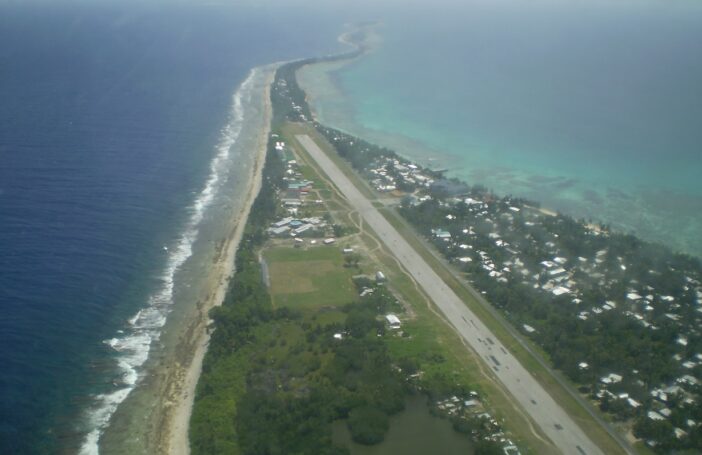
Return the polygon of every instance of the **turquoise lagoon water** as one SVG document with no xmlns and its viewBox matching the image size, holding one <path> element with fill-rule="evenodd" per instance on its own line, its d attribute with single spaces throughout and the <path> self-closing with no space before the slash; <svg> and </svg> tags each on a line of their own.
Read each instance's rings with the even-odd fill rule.
<svg viewBox="0 0 702 455">
<path fill-rule="evenodd" d="M 419 6 L 388 16 L 381 30 L 382 44 L 371 54 L 347 66 L 324 73 L 319 69 L 305 70 L 300 80 L 312 96 L 312 102 L 320 121 L 363 136 L 431 166 L 448 170 L 448 174 L 490 187 L 500 194 L 511 194 L 539 201 L 547 207 L 603 223 L 702 257 L 702 7 L 691 2 L 668 3 L 647 1 L 633 3 L 498 2 L 472 1 L 464 5 L 423 11 Z"/>
</svg>

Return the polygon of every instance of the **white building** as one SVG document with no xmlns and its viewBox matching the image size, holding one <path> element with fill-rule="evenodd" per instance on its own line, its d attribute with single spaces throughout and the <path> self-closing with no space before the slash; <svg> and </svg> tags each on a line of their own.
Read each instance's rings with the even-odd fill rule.
<svg viewBox="0 0 702 455">
<path fill-rule="evenodd" d="M 393 314 L 387 314 L 385 317 L 389 327 L 392 329 L 399 329 L 401 326 L 401 322 L 399 318 L 395 315 Z"/>
</svg>

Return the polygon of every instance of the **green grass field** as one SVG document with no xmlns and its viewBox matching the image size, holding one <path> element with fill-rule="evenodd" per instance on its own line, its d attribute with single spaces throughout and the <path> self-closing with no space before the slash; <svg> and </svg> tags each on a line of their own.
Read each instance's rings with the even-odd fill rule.
<svg viewBox="0 0 702 455">
<path fill-rule="evenodd" d="M 354 286 L 351 279 L 352 271 L 343 266 L 343 257 L 338 245 L 304 248 L 281 247 L 269 249 L 263 253 L 269 270 L 270 288 L 274 306 L 278 307 L 285 306 L 301 310 L 339 306 L 353 301 L 356 296 Z"/>
</svg>

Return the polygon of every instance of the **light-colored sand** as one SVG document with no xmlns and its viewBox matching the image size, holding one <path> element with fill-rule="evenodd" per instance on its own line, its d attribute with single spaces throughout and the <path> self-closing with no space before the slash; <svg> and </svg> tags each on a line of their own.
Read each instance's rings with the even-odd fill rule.
<svg viewBox="0 0 702 455">
<path fill-rule="evenodd" d="M 586 226 L 589 230 L 594 231 L 599 234 L 603 232 L 600 226 L 600 225 L 593 223 L 585 223 Z M 557 216 L 558 214 L 557 212 L 544 208 L 539 208 L 531 207 L 537 210 L 541 213 L 548 216 Z"/>
<path fill-rule="evenodd" d="M 355 49 L 363 51 L 360 54 L 352 58 L 348 58 L 327 62 L 319 62 L 312 65 L 308 65 L 298 70 L 297 75 L 298 83 L 304 91 L 312 116 L 313 120 L 320 121 L 319 114 L 315 111 L 315 93 L 319 93 L 320 87 L 323 87 L 322 91 L 328 92 L 328 96 L 334 98 L 342 98 L 342 94 L 338 89 L 336 83 L 332 81 L 332 75 L 344 67 L 364 57 L 379 48 L 382 44 L 382 37 L 376 32 L 376 28 L 383 24 L 379 23 L 375 25 L 363 27 L 365 34 L 363 42 L 359 43 L 352 39 L 352 35 L 360 29 L 354 28 L 342 34 L 338 38 L 338 42 Z"/>
<path fill-rule="evenodd" d="M 544 208 L 541 207 L 541 208 L 536 209 L 543 214 L 549 216 L 557 216 L 557 212 Z"/>
<path fill-rule="evenodd" d="M 232 214 L 232 230 L 214 259 L 207 285 L 208 292 L 206 298 L 199 302 L 197 315 L 188 326 L 183 338 L 178 345 L 178 361 L 166 378 L 165 394 L 159 402 L 160 412 L 154 413 L 159 416 L 152 446 L 159 454 L 189 455 L 190 451 L 188 437 L 189 422 L 192 411 L 195 391 L 210 336 L 207 329 L 209 322 L 208 313 L 210 309 L 222 303 L 225 296 L 229 281 L 234 272 L 234 257 L 243 233 L 251 207 L 260 189 L 269 133 L 272 108 L 270 102 L 270 88 L 275 72 L 274 65 L 262 69 L 267 81 L 261 102 L 265 104 L 265 127 L 260 131 L 256 152 L 256 161 L 253 169 L 252 184 L 249 188 L 243 207 L 238 213 Z"/>
</svg>

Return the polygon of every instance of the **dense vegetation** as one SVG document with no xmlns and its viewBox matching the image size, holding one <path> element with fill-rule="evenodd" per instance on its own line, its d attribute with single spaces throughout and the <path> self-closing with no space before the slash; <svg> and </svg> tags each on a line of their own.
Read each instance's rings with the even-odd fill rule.
<svg viewBox="0 0 702 455">
<path fill-rule="evenodd" d="M 262 188 L 252 207 L 242 240 L 236 255 L 236 272 L 230 283 L 223 305 L 212 310 L 211 315 L 216 329 L 212 335 L 198 385 L 190 428 L 190 440 L 193 453 L 235 453 L 238 446 L 234 422 L 236 399 L 244 393 L 246 388 L 244 375 L 245 367 L 250 361 L 244 351 L 255 337 L 255 327 L 271 320 L 276 316 L 272 308 L 270 298 L 261 280 L 260 268 L 256 256 L 256 250 L 262 243 L 265 237 L 263 226 L 276 210 L 275 193 L 282 167 L 275 153 L 269 147 Z"/>
<path fill-rule="evenodd" d="M 299 121 L 312 118 L 309 106 L 306 100 L 306 94 L 299 86 L 295 78 L 295 74 L 298 69 L 303 66 L 317 61 L 317 59 L 306 59 L 282 65 L 277 71 L 272 87 L 271 94 L 271 98 L 273 109 L 273 125 L 279 125 L 286 121 Z"/>
<path fill-rule="evenodd" d="M 303 313 L 286 308 L 274 309 L 262 278 L 257 254 L 266 239 L 265 228 L 273 218 L 277 208 L 276 191 L 282 169 L 279 159 L 271 146 L 264 174 L 265 183 L 253 206 L 236 258 L 236 272 L 231 282 L 224 304 L 211 312 L 215 327 L 198 386 L 191 424 L 191 446 L 194 454 L 242 453 L 247 454 L 345 454 L 345 449 L 333 445 L 331 438 L 331 422 L 347 417 L 353 440 L 368 444 L 380 442 L 388 428 L 388 416 L 402 410 L 409 389 L 403 376 L 393 367 L 383 340 L 377 336 L 385 331 L 377 317 L 393 299 L 382 289 L 358 302 L 343 306 L 343 322 L 321 322 L 321 312 Z M 344 333 L 342 341 L 333 337 L 334 333 Z"/>
</svg>

